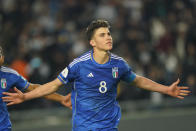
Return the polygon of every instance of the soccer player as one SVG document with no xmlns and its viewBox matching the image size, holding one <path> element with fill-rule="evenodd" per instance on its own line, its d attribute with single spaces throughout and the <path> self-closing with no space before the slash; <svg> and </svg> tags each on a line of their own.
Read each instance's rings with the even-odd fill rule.
<svg viewBox="0 0 196 131">
<path fill-rule="evenodd" d="M 0 46 L 0 83 L 1 81 L 0 89 L 0 131 L 11 131 L 11 123 L 9 117 L 9 115 L 7 109 L 6 103 L 2 101 L 3 94 L 1 93 L 9 90 L 17 87 L 19 90 L 23 91 L 25 90 L 30 91 L 34 89 L 40 85 L 38 84 L 32 84 L 30 83 L 26 80 L 14 70 L 10 68 L 2 66 L 2 65 L 4 62 L 4 57 L 2 48 Z M 68 107 L 71 108 L 69 102 L 70 94 L 66 96 L 63 96 L 56 93 L 54 93 L 52 94 L 44 97 L 47 99 L 48 99 L 59 102 L 63 105 Z"/>
<path fill-rule="evenodd" d="M 58 88 L 60 86 L 69 82 L 74 82 L 71 99 L 72 103 L 72 121 L 73 131 L 117 131 L 119 122 L 121 117 L 121 113 L 119 105 L 116 100 L 117 90 L 117 85 L 121 79 L 122 80 L 141 88 L 152 91 L 158 92 L 182 99 L 189 94 L 188 87 L 178 87 L 179 80 L 173 83 L 169 86 L 162 85 L 144 77 L 135 74 L 130 67 L 123 58 L 111 53 L 110 50 L 112 49 L 113 45 L 112 37 L 110 33 L 110 26 L 108 22 L 104 20 L 95 20 L 88 26 L 86 31 L 88 39 L 90 44 L 93 48 L 92 50 L 73 60 L 59 75 L 56 79 L 41 86 L 30 92 L 24 94 L 18 90 L 17 93 L 4 93 L 8 97 L 3 97 L 4 101 L 9 102 L 9 105 L 17 104 L 27 100 L 40 97 L 55 92 Z"/>
</svg>

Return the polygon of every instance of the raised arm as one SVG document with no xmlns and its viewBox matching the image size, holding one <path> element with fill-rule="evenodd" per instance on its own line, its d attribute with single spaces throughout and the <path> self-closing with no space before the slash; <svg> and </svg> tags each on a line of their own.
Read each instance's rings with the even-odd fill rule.
<svg viewBox="0 0 196 131">
<path fill-rule="evenodd" d="M 2 97 L 3 100 L 10 103 L 7 104 L 9 105 L 18 104 L 24 102 L 24 101 L 40 97 L 48 95 L 55 92 L 58 88 L 58 87 L 62 85 L 62 83 L 58 78 L 50 82 L 40 86 L 33 90 L 32 89 L 35 88 L 36 85 L 34 85 L 28 90 L 32 90 L 32 91 L 23 94 L 22 92 L 16 89 L 15 89 L 17 93 L 12 93 L 4 92 L 3 94 L 8 96 L 4 97 Z M 49 100 L 50 99 L 52 98 L 47 96 Z"/>
<path fill-rule="evenodd" d="M 137 75 L 133 82 L 134 85 L 140 88 L 152 91 L 161 93 L 166 94 L 171 96 L 176 97 L 180 99 L 184 99 L 184 96 L 186 96 L 191 92 L 188 90 L 186 90 L 190 88 L 183 86 L 178 86 L 178 85 L 180 81 L 179 79 L 175 82 L 170 85 L 171 86 L 166 86 L 155 82 L 147 78 L 140 76 Z"/>
</svg>

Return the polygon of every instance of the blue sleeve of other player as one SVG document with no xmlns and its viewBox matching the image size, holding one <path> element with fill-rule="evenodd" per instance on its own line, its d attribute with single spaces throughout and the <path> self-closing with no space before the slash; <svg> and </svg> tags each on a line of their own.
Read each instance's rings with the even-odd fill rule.
<svg viewBox="0 0 196 131">
<path fill-rule="evenodd" d="M 24 78 L 20 75 L 19 75 L 16 81 L 15 85 L 18 89 L 22 91 L 26 90 L 29 86 L 29 82 Z"/>
</svg>

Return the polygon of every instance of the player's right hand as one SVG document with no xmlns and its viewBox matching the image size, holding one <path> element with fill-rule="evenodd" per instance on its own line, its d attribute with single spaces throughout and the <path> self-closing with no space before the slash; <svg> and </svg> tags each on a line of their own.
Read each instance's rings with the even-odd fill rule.
<svg viewBox="0 0 196 131">
<path fill-rule="evenodd" d="M 5 95 L 7 96 L 3 97 L 2 98 L 5 103 L 6 101 L 8 106 L 21 103 L 24 102 L 25 98 L 25 95 L 19 90 L 15 87 L 14 86 L 14 90 L 16 93 L 3 92 L 4 96 Z"/>
</svg>

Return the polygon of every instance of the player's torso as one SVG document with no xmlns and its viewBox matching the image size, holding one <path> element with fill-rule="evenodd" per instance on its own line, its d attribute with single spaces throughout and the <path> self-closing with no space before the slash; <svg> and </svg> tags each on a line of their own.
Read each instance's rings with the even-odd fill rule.
<svg viewBox="0 0 196 131">
<path fill-rule="evenodd" d="M 96 65 L 91 62 L 91 60 L 90 60 L 82 63 L 79 68 L 79 76 L 77 80 L 76 81 L 76 87 L 75 85 L 76 90 L 77 90 L 82 93 L 83 92 L 87 93 L 91 93 L 87 95 L 96 96 L 115 96 L 116 94 L 116 88 L 119 81 L 122 73 L 120 70 L 121 69 L 118 65 L 118 64 L 115 65 L 109 64 L 102 66 Z"/>
<path fill-rule="evenodd" d="M 10 90 L 10 88 L 12 88 L 14 86 L 15 82 L 15 78 L 9 73 L 4 72 L 0 71 L 0 97 L 2 97 L 2 92 L 6 92 Z"/>
<path fill-rule="evenodd" d="M 9 119 L 9 115 L 7 110 L 6 103 L 2 101 L 1 97 L 4 95 L 1 93 L 5 92 L 8 92 L 10 89 L 11 88 L 14 86 L 15 80 L 15 79 L 11 73 L 5 72 L 0 70 L 0 130 L 9 128 L 11 129 L 11 123 Z"/>
<path fill-rule="evenodd" d="M 93 63 L 92 60 L 88 60 L 80 63 L 78 72 L 77 76 L 78 76 L 74 83 L 74 92 L 73 94 L 75 98 L 74 97 L 73 106 L 73 112 L 74 124 L 79 125 L 89 125 L 89 124 L 93 127 L 105 127 L 109 126 L 113 127 L 117 124 L 120 117 L 120 109 L 118 104 L 116 101 L 117 89 L 117 85 L 120 80 L 120 79 L 124 72 L 122 68 L 118 62 L 112 61 L 108 62 L 107 64 L 101 65 Z M 93 123 L 96 121 L 101 121 L 98 123 Z M 113 122 L 110 121 L 113 120 Z"/>
</svg>

